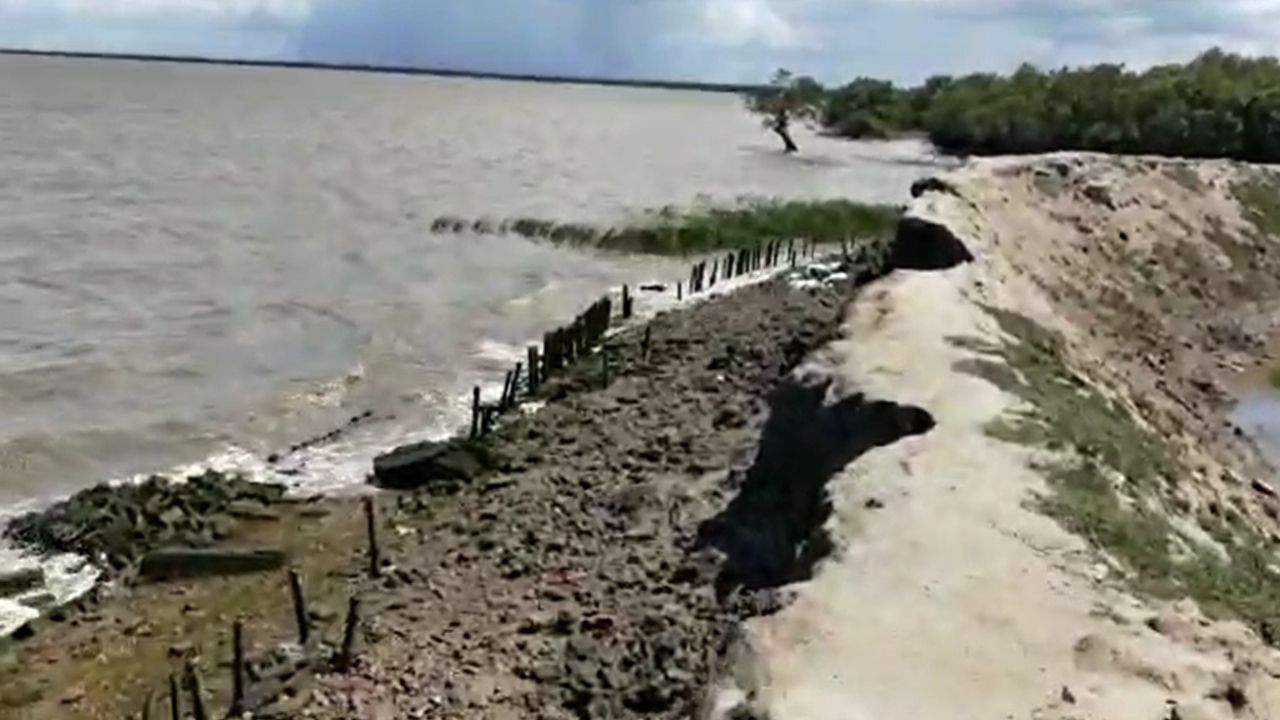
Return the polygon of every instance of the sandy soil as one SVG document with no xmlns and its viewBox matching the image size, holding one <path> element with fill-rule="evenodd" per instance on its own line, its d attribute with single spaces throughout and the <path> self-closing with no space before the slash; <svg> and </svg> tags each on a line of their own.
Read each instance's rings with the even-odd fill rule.
<svg viewBox="0 0 1280 720">
<path fill-rule="evenodd" d="M 774 617 L 750 621 L 730 692 L 755 698 L 755 715 L 773 718 L 1280 718 L 1280 656 L 1241 622 L 1206 619 L 1191 600 L 1160 602 L 1131 594 L 1116 563 L 1036 510 L 1034 501 L 1049 491 L 1034 467 L 1045 453 L 991 438 L 988 424 L 1019 409 L 1019 399 L 958 368 L 975 356 L 956 336 L 1001 343 L 1001 331 L 986 308 L 1013 308 L 1068 336 L 1073 361 L 1135 414 L 1181 441 L 1193 481 L 1179 489 L 1189 510 L 1233 498 L 1266 533 L 1272 531 L 1270 498 L 1241 479 L 1264 468 L 1247 440 L 1223 429 L 1230 403 L 1224 388 L 1231 373 L 1258 360 L 1274 327 L 1277 276 L 1260 271 L 1248 289 L 1239 289 L 1213 230 L 1224 227 L 1240 244 L 1257 242 L 1228 186 L 1261 171 L 1229 165 L 1062 156 L 981 162 L 945 178 L 948 189 L 918 199 L 913 213 L 951 228 L 977 258 L 974 263 L 940 273 L 897 273 L 866 290 L 843 325 L 844 339 L 810 364 L 806 372 L 831 378 L 839 388 L 927 408 L 938 424 L 930 433 L 869 452 L 831 481 L 834 512 L 826 527 L 838 546 L 810 582 L 794 587 L 798 601 Z M 1272 256 L 1261 250 L 1245 260 L 1269 271 Z M 1224 342 L 1224 327 L 1235 328 L 1239 343 Z M 1174 264 L 1174 256 L 1205 259 Z"/>
</svg>

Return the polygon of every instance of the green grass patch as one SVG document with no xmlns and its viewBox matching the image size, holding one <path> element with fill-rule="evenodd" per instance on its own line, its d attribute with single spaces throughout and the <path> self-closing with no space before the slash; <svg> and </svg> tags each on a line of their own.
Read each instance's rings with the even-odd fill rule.
<svg viewBox="0 0 1280 720">
<path fill-rule="evenodd" d="M 984 355 L 958 364 L 957 369 L 983 378 L 1026 401 L 1023 409 L 990 423 L 986 431 L 1001 440 L 1062 451 L 1061 459 L 1038 468 L 1045 475 L 1051 492 L 1040 501 L 1040 508 L 1068 529 L 1124 564 L 1135 590 L 1161 598 L 1193 597 L 1209 615 L 1241 618 L 1256 627 L 1271 644 L 1280 639 L 1280 576 L 1273 567 L 1276 560 L 1266 541 L 1234 511 L 1201 518 L 1199 523 L 1227 554 L 1180 534 L 1161 496 L 1184 472 L 1179 453 L 1159 436 L 1142 425 L 1124 407 L 1099 393 L 1068 367 L 1063 339 L 1022 315 L 988 308 L 1010 339 L 996 348 L 970 340 L 957 342 Z"/>
<path fill-rule="evenodd" d="M 564 244 L 593 246 L 613 250 L 668 255 L 675 255 L 755 247 L 771 241 L 792 239 L 820 243 L 837 243 L 889 239 L 901 214 L 900 208 L 841 200 L 795 201 L 754 200 L 730 207 L 707 207 L 685 210 L 670 208 L 647 212 L 631 223 L 614 227 L 599 227 L 578 223 L 563 223 L 537 218 L 520 218 L 499 222 L 443 216 L 431 223 L 433 232 L 475 232 L 508 233 Z"/>
<path fill-rule="evenodd" d="M 1270 173 L 1265 173 L 1259 177 L 1250 180 L 1233 183 L 1231 191 L 1233 196 L 1243 209 L 1245 218 L 1250 221 L 1263 236 L 1280 237 L 1280 178 Z"/>
</svg>

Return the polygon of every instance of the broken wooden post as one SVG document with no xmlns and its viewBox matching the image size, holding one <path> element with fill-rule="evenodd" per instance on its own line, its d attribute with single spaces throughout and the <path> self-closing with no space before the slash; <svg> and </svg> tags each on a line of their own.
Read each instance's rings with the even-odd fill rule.
<svg viewBox="0 0 1280 720">
<path fill-rule="evenodd" d="M 683 297 L 683 289 L 682 285 L 679 281 L 677 284 L 677 301 L 682 301 Z"/>
<path fill-rule="evenodd" d="M 288 575 L 296 625 L 300 645 L 306 646 L 309 640 L 309 622 L 303 589 L 299 574 L 296 570 L 290 568 Z"/>
<path fill-rule="evenodd" d="M 507 403 L 507 408 L 515 407 L 518 399 L 518 391 L 519 383 L 521 379 L 523 370 L 523 363 L 518 361 L 513 372 L 510 393 Z"/>
<path fill-rule="evenodd" d="M 504 383 L 498 405 L 500 410 L 505 410 L 508 406 L 508 398 L 511 391 L 511 388 L 513 377 L 512 371 L 506 371 L 504 378 Z"/>
<path fill-rule="evenodd" d="M 209 720 L 204 704 L 203 691 L 203 684 L 198 670 L 193 660 L 188 660 L 185 666 L 187 679 L 192 705 L 192 717 L 196 720 Z"/>
<path fill-rule="evenodd" d="M 646 326 L 641 346 L 642 359 L 644 362 L 648 362 L 649 358 L 651 343 L 651 326 Z"/>
<path fill-rule="evenodd" d="M 359 597 L 353 595 L 349 601 L 348 611 L 345 624 L 342 646 L 337 661 L 338 668 L 342 673 L 350 670 L 354 661 L 354 648 L 356 632 L 359 622 Z"/>
<path fill-rule="evenodd" d="M 479 386 L 473 386 L 472 419 L 470 436 L 473 440 L 478 437 L 480 429 L 481 395 L 481 391 Z"/>
<path fill-rule="evenodd" d="M 171 673 L 168 679 L 169 683 L 170 703 L 170 714 L 171 720 L 183 720 L 183 716 L 177 678 Z"/>
<path fill-rule="evenodd" d="M 375 510 L 373 498 L 365 496 L 363 503 L 368 539 L 369 567 L 370 576 L 376 578 L 380 576 L 381 570 L 381 561 L 378 543 Z"/>
<path fill-rule="evenodd" d="M 232 664 L 232 698 L 229 710 L 229 715 L 238 716 L 244 712 L 245 694 L 246 688 L 245 657 L 243 643 L 243 623 L 238 620 L 233 623 L 232 649 L 233 653 Z"/>
<path fill-rule="evenodd" d="M 481 437 L 486 437 L 492 429 L 494 421 L 499 409 L 494 406 L 485 406 L 482 411 L 481 432 Z"/>
<path fill-rule="evenodd" d="M 527 348 L 527 360 L 529 369 L 528 386 L 528 393 L 531 397 L 536 391 L 540 380 L 539 367 L 539 350 L 536 345 L 532 345 Z"/>
<path fill-rule="evenodd" d="M 622 318 L 626 320 L 631 318 L 633 314 L 633 305 L 628 286 L 624 284 L 622 295 Z"/>
</svg>

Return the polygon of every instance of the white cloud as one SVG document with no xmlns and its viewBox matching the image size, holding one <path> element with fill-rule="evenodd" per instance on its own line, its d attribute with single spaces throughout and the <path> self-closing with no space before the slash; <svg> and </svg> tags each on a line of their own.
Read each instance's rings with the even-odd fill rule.
<svg viewBox="0 0 1280 720">
<path fill-rule="evenodd" d="M 783 16 L 766 0 L 705 0 L 702 9 L 702 18 L 707 36 L 711 41 L 722 46 L 739 47 L 758 44 L 771 48 L 794 48 L 806 44 L 806 33 L 791 20 Z"/>
</svg>

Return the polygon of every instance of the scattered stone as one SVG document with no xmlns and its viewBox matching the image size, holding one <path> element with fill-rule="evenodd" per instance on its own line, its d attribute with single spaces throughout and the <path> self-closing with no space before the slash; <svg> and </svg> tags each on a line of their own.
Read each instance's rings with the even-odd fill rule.
<svg viewBox="0 0 1280 720">
<path fill-rule="evenodd" d="M 1061 689 L 1060 696 L 1062 701 L 1068 704 L 1076 704 L 1076 698 L 1069 686 L 1064 685 Z"/>
<path fill-rule="evenodd" d="M 166 546 L 207 546 L 225 526 L 227 508 L 236 501 L 253 501 L 267 506 L 279 501 L 285 490 L 284 486 L 253 483 L 241 477 L 208 472 L 178 483 L 162 477 L 154 477 L 142 483 L 113 486 L 101 483 L 45 510 L 16 518 L 5 530 L 5 534 L 21 545 L 45 552 L 68 552 L 90 557 L 103 557 L 109 569 L 122 570 L 136 562 L 149 551 Z"/>
</svg>

